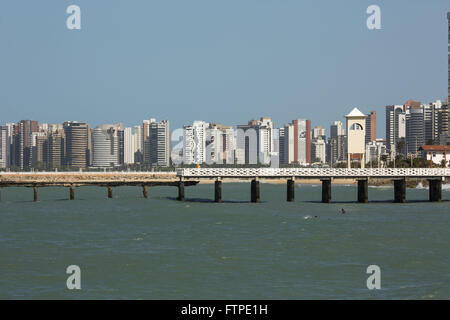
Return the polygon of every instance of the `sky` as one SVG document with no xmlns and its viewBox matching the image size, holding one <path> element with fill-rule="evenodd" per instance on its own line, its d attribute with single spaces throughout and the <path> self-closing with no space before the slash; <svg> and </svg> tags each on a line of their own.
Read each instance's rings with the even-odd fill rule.
<svg viewBox="0 0 450 320">
<path fill-rule="evenodd" d="M 278 128 L 294 119 L 310 119 L 313 126 L 321 125 L 328 130 L 334 120 L 345 121 L 344 115 L 357 106 L 362 112 L 377 111 L 377 137 L 385 137 L 385 105 L 402 104 L 411 98 L 426 103 L 447 97 L 447 13 L 450 9 L 450 0 L 388 0 L 327 0 L 128 0 L 42 0 L 38 1 L 2 0 L 0 4 L 0 123 L 31 119 L 49 123 L 61 123 L 67 120 L 88 122 L 93 126 L 107 123 L 122 122 L 127 126 L 140 124 L 144 118 L 170 119 L 172 129 L 200 120 L 228 125 L 246 124 L 247 120 L 270 116 Z M 67 7 L 74 4 L 81 8 L 81 30 L 70 30 L 66 27 Z M 381 30 L 369 30 L 366 25 L 368 6 L 374 4 L 381 8 Z"/>
</svg>

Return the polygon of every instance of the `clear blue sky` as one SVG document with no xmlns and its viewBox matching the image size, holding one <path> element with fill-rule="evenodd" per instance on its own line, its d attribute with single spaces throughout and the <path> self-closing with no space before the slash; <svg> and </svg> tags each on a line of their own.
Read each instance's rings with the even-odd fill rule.
<svg viewBox="0 0 450 320">
<path fill-rule="evenodd" d="M 384 137 L 384 106 L 388 104 L 402 104 L 410 98 L 424 102 L 447 98 L 447 27 L 446 12 L 450 10 L 450 0 L 397 0 L 393 1 L 337 0 L 158 0 L 127 1 L 99 0 L 43 0 L 39 1 L 1 0 L 0 5 L 0 123 L 29 119 L 52 123 L 68 120 L 88 121 L 92 125 L 121 121 L 126 125 L 140 124 L 143 118 L 170 119 L 172 130 L 194 120 L 214 121 L 229 125 L 242 124 L 253 118 L 271 115 L 277 127 L 297 118 L 311 118 L 313 126 L 322 125 L 329 131 L 329 126 L 334 119 L 344 121 L 343 115 L 356 106 L 365 113 L 374 108 L 378 114 L 378 137 Z M 80 5 L 82 14 L 82 30 L 67 30 L 66 25 L 66 7 L 72 4 Z M 366 8 L 372 4 L 380 5 L 382 30 L 369 31 L 366 26 Z"/>
</svg>

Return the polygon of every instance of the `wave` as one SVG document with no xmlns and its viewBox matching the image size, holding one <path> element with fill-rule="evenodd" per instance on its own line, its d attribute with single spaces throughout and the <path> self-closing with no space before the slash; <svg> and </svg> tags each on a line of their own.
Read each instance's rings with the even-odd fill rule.
<svg viewBox="0 0 450 320">
<path fill-rule="evenodd" d="M 416 185 L 416 189 L 427 189 L 430 187 L 426 186 L 423 186 L 422 182 L 419 182 L 417 186 Z"/>
<path fill-rule="evenodd" d="M 425 186 L 421 183 L 423 182 L 419 182 L 417 186 L 416 185 L 416 189 L 422 190 L 426 190 L 429 189 L 429 186 Z M 442 190 L 449 191 L 450 191 L 450 184 L 442 184 Z"/>
</svg>

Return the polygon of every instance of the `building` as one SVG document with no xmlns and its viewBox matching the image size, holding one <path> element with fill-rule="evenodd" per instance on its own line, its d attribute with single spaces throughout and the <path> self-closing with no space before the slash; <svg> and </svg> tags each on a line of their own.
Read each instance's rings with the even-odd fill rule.
<svg viewBox="0 0 450 320">
<path fill-rule="evenodd" d="M 312 139 L 319 139 L 326 140 L 326 135 L 325 130 L 321 125 L 314 127 L 312 131 Z"/>
<path fill-rule="evenodd" d="M 186 126 L 183 127 L 183 164 L 203 164 L 206 160 L 206 129 L 208 128 L 209 124 L 203 121 L 194 121 L 192 125 Z"/>
<path fill-rule="evenodd" d="M 312 163 L 316 162 L 325 163 L 326 161 L 326 145 L 325 140 L 321 139 L 323 138 L 319 138 L 317 139 L 313 139 L 311 145 L 311 153 Z"/>
<path fill-rule="evenodd" d="M 10 145 L 9 130 L 7 126 L 0 126 L 0 169 L 6 169 L 10 167 Z"/>
<path fill-rule="evenodd" d="M 365 167 L 365 130 L 366 116 L 360 111 L 355 107 L 350 113 L 345 116 L 347 121 L 347 167 L 350 168 L 352 160 L 360 160 L 361 169 Z"/>
<path fill-rule="evenodd" d="M 366 118 L 365 129 L 366 130 L 365 141 L 366 145 L 368 143 L 376 140 L 376 111 L 370 111 Z"/>
<path fill-rule="evenodd" d="M 423 110 L 424 118 L 424 137 L 425 143 L 429 145 L 434 144 L 439 144 L 440 135 L 442 128 L 444 115 L 443 114 L 444 110 L 442 108 L 442 102 L 439 100 L 435 100 L 437 101 L 431 103 L 425 104 L 421 106 Z"/>
<path fill-rule="evenodd" d="M 37 121 L 31 120 L 22 120 L 14 126 L 13 137 L 13 145 L 10 151 L 12 158 L 12 165 L 13 165 L 23 170 L 31 167 L 32 161 L 32 133 L 39 132 L 39 126 Z"/>
<path fill-rule="evenodd" d="M 166 167 L 170 166 L 170 153 L 171 149 L 170 134 L 170 128 L 168 120 L 163 120 L 159 122 L 151 121 L 149 125 L 149 135 L 147 139 L 145 149 L 147 153 L 144 159 L 148 159 L 148 163 L 152 166 Z"/>
<path fill-rule="evenodd" d="M 142 135 L 143 127 L 138 125 L 139 126 L 134 126 L 133 136 L 134 148 L 134 163 L 142 163 L 143 161 L 143 148 Z"/>
<path fill-rule="evenodd" d="M 405 148 L 403 140 L 398 140 L 396 147 L 396 152 L 406 155 L 417 155 L 420 147 L 425 144 L 425 126 L 424 107 L 420 106 L 412 106 L 406 110 L 406 150 Z"/>
<path fill-rule="evenodd" d="M 236 159 L 238 164 L 270 164 L 272 153 L 274 150 L 274 142 L 273 138 L 274 132 L 273 133 L 274 127 L 271 118 L 267 117 L 263 117 L 258 120 L 250 120 L 247 125 L 237 125 L 236 144 L 236 151 L 235 149 Z"/>
<path fill-rule="evenodd" d="M 438 122 L 440 123 L 438 124 L 439 130 L 439 145 L 443 145 L 447 144 L 447 137 L 449 136 L 449 101 L 442 103 L 441 112 L 440 111 Z M 449 144 L 450 140 L 448 140 Z"/>
<path fill-rule="evenodd" d="M 146 146 L 149 135 L 150 122 L 151 123 L 157 121 L 153 118 L 152 118 L 148 120 L 143 120 L 143 123 L 141 127 L 141 148 L 143 158 L 143 162 L 148 163 L 150 162 L 150 158 L 146 158 L 146 154 L 149 155 L 149 151 L 146 150 Z"/>
<path fill-rule="evenodd" d="M 450 103 L 450 46 L 448 48 L 448 84 L 448 98 L 447 103 Z M 450 45 L 450 12 L 447 13 L 448 25 L 448 44 Z"/>
<path fill-rule="evenodd" d="M 386 147 L 388 151 L 394 156 L 397 151 L 397 145 L 399 141 L 406 138 L 406 116 L 405 107 L 401 105 L 387 105 L 386 108 Z M 415 104 L 410 101 L 405 105 L 409 110 L 410 104 Z"/>
<path fill-rule="evenodd" d="M 233 164 L 234 162 L 235 140 L 233 127 L 229 126 L 224 126 L 220 124 L 215 123 L 211 123 L 206 130 L 206 163 L 211 164 L 215 163 L 220 164 L 226 163 L 227 164 Z"/>
<path fill-rule="evenodd" d="M 58 128 L 55 132 L 51 132 L 49 136 L 44 145 L 44 159 L 49 169 L 59 169 L 63 168 L 65 161 L 65 135 L 64 130 Z"/>
<path fill-rule="evenodd" d="M 95 127 L 92 138 L 93 142 L 93 161 L 92 166 L 101 168 L 116 167 L 120 165 L 119 142 L 119 135 L 120 125 L 103 125 L 96 128 Z"/>
<path fill-rule="evenodd" d="M 279 133 L 278 137 L 279 141 L 279 150 L 278 148 L 279 156 L 279 164 L 287 164 L 288 162 L 286 158 L 287 153 L 285 150 L 286 146 L 285 135 L 285 129 L 283 128 L 279 128 Z"/>
<path fill-rule="evenodd" d="M 422 151 L 422 155 L 427 161 L 432 160 L 432 163 L 439 165 L 445 164 L 444 165 L 445 167 L 449 167 L 450 163 L 450 146 L 444 145 L 424 145 L 419 148 L 420 151 Z"/>
<path fill-rule="evenodd" d="M 347 161 L 347 145 L 346 147 L 347 140 L 344 127 L 341 121 L 334 121 L 330 128 L 330 137 L 327 144 L 327 162 L 332 166 L 339 162 Z"/>
<path fill-rule="evenodd" d="M 134 136 L 132 132 L 132 127 L 128 127 L 124 129 L 123 133 L 123 137 L 124 151 L 123 150 L 124 156 L 124 163 L 125 165 L 129 165 L 134 164 L 135 153 L 135 149 Z"/>
<path fill-rule="evenodd" d="M 282 135 L 284 137 L 283 146 L 282 148 L 284 153 L 282 157 L 284 162 L 288 164 L 295 163 L 302 165 L 306 165 L 311 163 L 311 121 L 303 119 L 293 120 L 290 124 L 285 125 Z"/>
<path fill-rule="evenodd" d="M 261 118 L 261 120 L 251 120 L 245 125 L 237 125 L 236 142 L 236 151 L 235 149 L 236 159 L 238 164 L 257 164 L 268 163 L 270 162 L 270 158 L 269 154 L 273 145 L 272 134 L 273 125 L 270 118 Z"/>
<path fill-rule="evenodd" d="M 47 152 L 46 147 L 45 149 L 47 138 L 48 140 L 47 132 L 38 132 L 32 134 L 32 155 L 31 166 L 35 168 L 41 169 L 45 169 L 46 165 L 46 160 Z"/>
<path fill-rule="evenodd" d="M 382 139 L 377 139 L 374 141 L 370 141 L 370 142 L 366 144 L 366 162 L 369 163 L 377 162 L 379 166 L 381 162 L 381 156 L 386 154 L 386 141 Z"/>
<path fill-rule="evenodd" d="M 90 128 L 87 123 L 83 123 L 68 121 L 63 124 L 64 132 L 66 139 L 66 152 L 65 163 L 67 167 L 75 169 L 85 169 L 90 163 L 91 155 L 92 151 L 90 140 Z"/>
</svg>

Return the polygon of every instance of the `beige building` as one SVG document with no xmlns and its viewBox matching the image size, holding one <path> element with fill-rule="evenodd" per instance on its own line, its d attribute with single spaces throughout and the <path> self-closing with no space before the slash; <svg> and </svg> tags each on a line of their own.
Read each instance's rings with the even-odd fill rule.
<svg viewBox="0 0 450 320">
<path fill-rule="evenodd" d="M 365 131 L 366 115 L 356 108 L 354 108 L 349 114 L 345 116 L 347 121 L 347 164 L 348 168 L 351 168 L 351 160 L 359 160 L 361 164 L 361 168 L 365 168 Z"/>
</svg>

